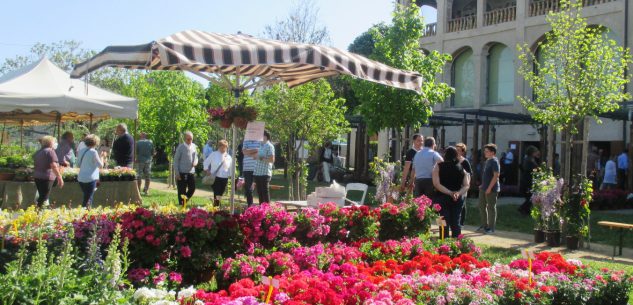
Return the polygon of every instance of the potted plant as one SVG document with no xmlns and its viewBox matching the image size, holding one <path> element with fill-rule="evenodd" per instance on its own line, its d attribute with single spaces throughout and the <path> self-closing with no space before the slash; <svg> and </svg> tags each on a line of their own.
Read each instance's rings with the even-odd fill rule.
<svg viewBox="0 0 633 305">
<path fill-rule="evenodd" d="M 568 249 L 573 250 L 578 249 L 580 237 L 587 237 L 589 232 L 588 222 L 590 213 L 589 204 L 588 204 L 592 199 L 592 193 L 593 189 L 591 181 L 584 177 L 580 176 L 577 178 L 579 182 L 572 188 L 572 192 L 568 197 L 563 207 L 562 212 L 566 230 L 566 245 Z"/>
<path fill-rule="evenodd" d="M 532 200 L 534 206 L 540 211 L 534 212 L 535 216 L 540 214 L 540 221 L 535 222 L 535 229 L 545 229 L 545 238 L 548 245 L 553 247 L 560 246 L 561 234 L 561 217 L 562 195 L 564 179 L 556 179 L 551 170 L 544 166 L 533 173 Z"/>
<path fill-rule="evenodd" d="M 535 205 L 533 205 L 531 212 L 531 217 L 533 218 L 534 222 L 534 227 L 533 231 L 534 235 L 534 242 L 537 243 L 541 243 L 545 242 L 545 224 L 542 217 L 541 213 L 540 208 Z"/>
<path fill-rule="evenodd" d="M 257 118 L 257 110 L 253 107 L 240 104 L 227 108 L 225 111 L 225 117 L 230 118 L 233 123 L 234 123 L 236 127 L 243 129 L 247 127 L 248 122 L 253 121 Z"/>
<path fill-rule="evenodd" d="M 221 107 L 217 107 L 213 108 L 209 108 L 207 111 L 209 116 L 209 123 L 218 122 L 221 127 L 224 128 L 230 128 L 230 127 L 232 123 L 232 119 L 227 116 L 227 112 Z"/>
</svg>

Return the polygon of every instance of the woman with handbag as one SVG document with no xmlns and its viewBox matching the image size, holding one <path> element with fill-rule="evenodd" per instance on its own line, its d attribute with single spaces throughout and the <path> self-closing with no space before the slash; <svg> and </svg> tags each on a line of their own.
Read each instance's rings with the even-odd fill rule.
<svg viewBox="0 0 633 305">
<path fill-rule="evenodd" d="M 214 151 L 205 159 L 204 164 L 206 175 L 203 179 L 203 184 L 211 185 L 214 195 L 214 205 L 219 206 L 221 198 L 225 192 L 230 175 L 230 170 L 232 167 L 232 157 L 227 153 L 228 147 L 228 142 L 225 140 L 220 140 L 216 151 Z"/>
<path fill-rule="evenodd" d="M 85 137 L 84 142 L 87 148 L 84 148 L 78 152 L 79 158 L 78 160 L 79 172 L 77 179 L 83 194 L 83 198 L 82 207 L 87 208 L 91 208 L 95 191 L 99 180 L 99 169 L 103 167 L 103 162 L 100 157 L 99 154 L 95 148 L 99 143 L 99 137 L 93 134 L 92 134 Z"/>
</svg>

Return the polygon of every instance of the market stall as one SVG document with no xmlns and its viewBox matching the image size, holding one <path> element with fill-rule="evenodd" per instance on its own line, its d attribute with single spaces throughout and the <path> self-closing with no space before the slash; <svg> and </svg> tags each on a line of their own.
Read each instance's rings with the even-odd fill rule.
<svg viewBox="0 0 633 305">
<path fill-rule="evenodd" d="M 0 78 L 0 126 L 4 129 L 7 125 L 20 126 L 56 124 L 56 136 L 60 135 L 60 126 L 62 122 L 79 120 L 91 122 L 108 118 L 117 118 L 136 119 L 138 110 L 137 100 L 110 92 L 76 79 L 71 79 L 70 75 L 45 58 L 41 60 L 17 70 L 6 74 Z M 5 208 L 25 207 L 33 203 L 36 195 L 32 175 L 32 156 L 21 151 L 12 152 L 4 148 L 0 157 L 0 207 Z M 103 182 L 95 194 L 94 205 L 113 205 L 119 203 L 140 203 L 141 199 L 133 177 L 121 178 L 106 172 L 102 174 Z M 64 173 L 64 180 L 68 182 L 62 189 L 54 188 L 49 201 L 58 205 L 78 205 L 81 201 L 82 193 L 77 183 L 73 183 L 73 169 Z"/>
</svg>

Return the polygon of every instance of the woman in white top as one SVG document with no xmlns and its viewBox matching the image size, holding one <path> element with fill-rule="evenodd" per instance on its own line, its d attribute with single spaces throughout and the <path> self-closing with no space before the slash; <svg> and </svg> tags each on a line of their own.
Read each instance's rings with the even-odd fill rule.
<svg viewBox="0 0 633 305">
<path fill-rule="evenodd" d="M 225 192 L 230 174 L 230 170 L 232 167 L 232 157 L 227 153 L 228 147 L 228 143 L 225 139 L 218 141 L 218 149 L 210 154 L 204 161 L 204 167 L 207 175 L 215 175 L 215 180 L 211 187 L 214 193 L 214 205 L 219 206 L 221 198 Z"/>
<path fill-rule="evenodd" d="M 78 181 L 83 194 L 83 199 L 82 206 L 85 208 L 91 208 L 94 194 L 97 186 L 97 182 L 99 179 L 99 168 L 103 167 L 103 162 L 95 148 L 99 143 L 99 138 L 95 135 L 92 134 L 85 137 L 84 141 L 86 146 L 86 148 L 81 149 L 78 153 L 77 163 L 79 167 Z"/>
<path fill-rule="evenodd" d="M 604 170 L 604 175 L 603 182 L 601 186 L 601 189 L 611 189 L 616 187 L 617 183 L 616 177 L 617 177 L 616 163 L 615 162 L 616 157 L 611 157 L 606 163 Z"/>
</svg>

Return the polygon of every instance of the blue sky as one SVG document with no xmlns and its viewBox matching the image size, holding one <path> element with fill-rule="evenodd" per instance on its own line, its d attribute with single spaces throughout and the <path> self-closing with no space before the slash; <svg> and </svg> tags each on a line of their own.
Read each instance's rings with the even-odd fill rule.
<svg viewBox="0 0 633 305">
<path fill-rule="evenodd" d="M 213 32 L 232 33 L 239 31 L 257 36 L 261 35 L 265 25 L 270 24 L 287 16 L 294 0 L 244 0 L 240 1 L 190 0 L 171 1 L 161 0 L 148 1 L 144 0 L 108 0 L 104 1 L 86 0 L 17 0 L 2 4 L 3 15 L 0 19 L 0 63 L 17 55 L 26 55 L 31 46 L 38 42 L 49 43 L 61 40 L 76 40 L 82 42 L 82 47 L 99 51 L 109 45 L 141 44 L 187 29 L 195 29 Z M 330 30 L 330 45 L 344 49 L 359 35 L 375 23 L 390 21 L 393 2 L 389 0 L 314 0 L 315 5 L 319 8 L 319 21 Z M 432 9 L 422 8 L 427 22 L 434 22 L 436 17 Z"/>
</svg>

